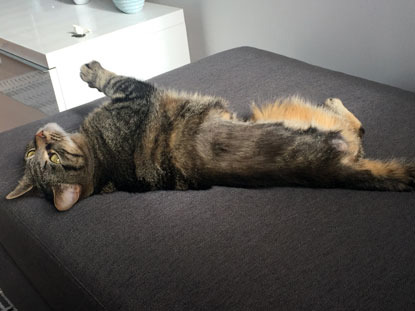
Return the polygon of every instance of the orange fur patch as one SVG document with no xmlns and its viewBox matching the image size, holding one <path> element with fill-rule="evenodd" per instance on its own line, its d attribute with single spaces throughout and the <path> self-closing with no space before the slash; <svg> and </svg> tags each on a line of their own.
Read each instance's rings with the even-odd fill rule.
<svg viewBox="0 0 415 311">
<path fill-rule="evenodd" d="M 347 127 L 345 119 L 335 113 L 321 107 L 315 106 L 306 102 L 304 99 L 297 97 L 289 97 L 289 98 L 278 100 L 274 103 L 259 107 L 255 105 L 252 108 L 252 117 L 253 121 L 260 122 L 268 121 L 281 122 L 287 127 L 295 129 L 306 129 L 310 127 L 314 127 L 324 131 L 334 131 L 343 129 Z"/>
<path fill-rule="evenodd" d="M 373 175 L 380 177 L 393 178 L 403 179 L 407 178 L 407 173 L 405 168 L 402 164 L 395 160 L 392 160 L 387 162 L 383 162 L 379 160 L 361 159 L 357 164 L 357 168 L 360 169 L 367 170 L 371 171 Z"/>
<path fill-rule="evenodd" d="M 231 120 L 233 119 L 232 114 L 226 111 L 225 111 L 221 113 L 221 118 L 225 120 Z"/>
</svg>

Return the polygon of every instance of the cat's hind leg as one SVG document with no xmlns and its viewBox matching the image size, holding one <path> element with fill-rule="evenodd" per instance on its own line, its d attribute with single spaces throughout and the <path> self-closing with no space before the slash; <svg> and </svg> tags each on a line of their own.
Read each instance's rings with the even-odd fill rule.
<svg viewBox="0 0 415 311">
<path fill-rule="evenodd" d="M 310 128 L 314 128 L 323 131 L 339 131 L 343 129 L 345 124 L 344 119 L 342 116 L 330 110 L 314 104 L 299 96 L 290 96 L 292 97 L 281 98 L 270 104 L 266 104 L 259 107 L 254 104 L 252 107 L 252 115 L 251 120 L 258 123 L 267 122 L 278 122 L 283 123 L 285 127 L 296 130 L 306 130 Z"/>
<path fill-rule="evenodd" d="M 282 123 L 286 128 L 297 130 L 306 130 L 312 128 L 316 129 L 322 132 L 339 132 L 342 138 L 333 140 L 333 145 L 336 149 L 344 154 L 343 159 L 344 163 L 352 163 L 363 156 L 363 152 L 360 133 L 361 125 L 360 121 L 343 106 L 342 102 L 338 99 L 330 99 L 326 101 L 325 105 L 321 106 L 316 105 L 298 96 L 291 96 L 260 107 L 253 105 L 251 121 L 258 123 L 267 122 L 277 122 Z"/>
<path fill-rule="evenodd" d="M 337 114 L 343 118 L 345 122 L 342 131 L 343 136 L 346 138 L 350 146 L 348 155 L 344 159 L 344 163 L 352 163 L 363 157 L 364 154 L 362 144 L 362 138 L 365 132 L 361 122 L 357 117 L 346 108 L 340 99 L 336 98 L 328 98 L 324 103 L 324 107 Z"/>
<path fill-rule="evenodd" d="M 93 61 L 83 65 L 80 70 L 80 76 L 82 80 L 88 83 L 91 88 L 97 88 L 97 89 L 113 99 L 124 99 L 128 100 L 140 98 L 147 98 L 154 92 L 155 88 L 154 86 L 146 82 L 140 81 L 133 78 L 118 75 L 105 69 L 97 61 Z"/>
</svg>

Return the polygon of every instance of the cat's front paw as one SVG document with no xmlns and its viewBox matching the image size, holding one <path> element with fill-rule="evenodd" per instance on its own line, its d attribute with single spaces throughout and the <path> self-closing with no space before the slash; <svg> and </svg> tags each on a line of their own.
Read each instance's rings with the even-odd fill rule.
<svg viewBox="0 0 415 311">
<path fill-rule="evenodd" d="M 87 82 L 90 87 L 93 88 L 98 88 L 98 78 L 100 73 L 103 69 L 99 62 L 95 61 L 92 61 L 92 62 L 82 65 L 80 71 L 80 76 L 83 81 Z"/>
</svg>

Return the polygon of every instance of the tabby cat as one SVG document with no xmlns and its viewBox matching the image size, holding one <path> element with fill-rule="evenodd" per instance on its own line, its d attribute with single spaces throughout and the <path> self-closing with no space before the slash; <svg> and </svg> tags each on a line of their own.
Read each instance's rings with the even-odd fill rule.
<svg viewBox="0 0 415 311">
<path fill-rule="evenodd" d="M 406 191 L 415 190 L 415 162 L 370 160 L 363 157 L 361 139 L 364 131 L 359 120 L 345 108 L 339 99 L 330 98 L 322 105 L 315 105 L 299 97 L 288 97 L 262 107 L 252 106 L 252 119 L 244 121 L 228 110 L 226 101 L 220 98 L 182 93 L 158 89 L 149 83 L 117 75 L 102 68 L 98 62 L 93 61 L 81 67 L 81 77 L 89 86 L 105 93 L 112 100 L 94 111 L 86 118 L 77 133 L 68 133 L 55 123 L 50 123 L 39 129 L 27 147 L 25 158 L 26 163 L 24 175 L 14 190 L 7 195 L 7 199 L 15 199 L 34 188 L 40 190 L 53 201 L 59 211 L 68 210 L 79 200 L 93 194 L 118 190 L 134 192 L 162 189 L 203 189 L 215 185 L 250 187 L 281 186 L 338 187 L 373 190 Z"/>
</svg>

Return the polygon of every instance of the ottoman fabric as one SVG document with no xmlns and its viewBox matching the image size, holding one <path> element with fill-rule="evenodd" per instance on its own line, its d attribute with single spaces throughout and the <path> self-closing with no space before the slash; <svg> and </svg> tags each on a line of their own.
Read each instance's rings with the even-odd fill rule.
<svg viewBox="0 0 415 311">
<path fill-rule="evenodd" d="M 42 124 L 54 121 L 67 130 L 76 130 L 84 117 L 103 100 L 94 102 L 0 134 L 0 170 L 2 177 L 0 184 L 0 242 L 36 289 L 52 308 L 59 310 L 205 310 L 302 309 L 306 310 L 349 309 L 377 310 L 382 309 L 413 310 L 415 306 L 415 231 L 415 194 L 359 191 L 335 189 L 290 188 L 246 189 L 218 187 L 200 191 L 159 191 L 144 193 L 119 192 L 87 198 L 65 213 L 58 213 L 51 203 L 42 198 L 28 195 L 8 202 L 4 197 L 13 188 L 23 172 L 23 154 L 25 145 Z M 258 49 L 243 47 L 220 53 L 152 79 L 157 86 L 221 96 L 228 100 L 230 108 L 247 117 L 251 102 L 269 101 L 278 97 L 297 94 L 321 103 L 328 97 L 338 97 L 361 120 L 366 131 L 364 146 L 367 156 L 376 158 L 399 157 L 415 157 L 415 94 L 392 87 L 328 70 Z"/>
</svg>

